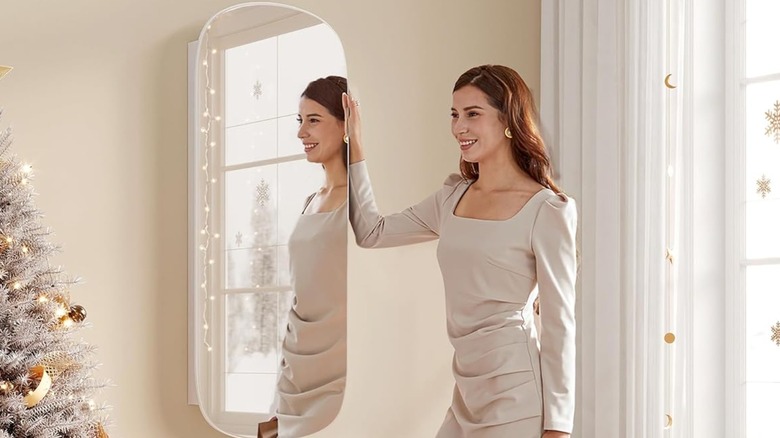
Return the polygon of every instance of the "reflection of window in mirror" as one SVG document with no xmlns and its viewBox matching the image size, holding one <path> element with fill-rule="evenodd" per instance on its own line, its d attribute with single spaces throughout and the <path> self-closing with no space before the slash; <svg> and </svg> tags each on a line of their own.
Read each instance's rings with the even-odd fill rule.
<svg viewBox="0 0 780 438">
<path fill-rule="evenodd" d="M 195 358 L 207 372 L 199 372 L 199 403 L 212 421 L 224 432 L 249 435 L 256 431 L 257 423 L 273 414 L 282 343 L 293 298 L 289 268 L 288 239 L 301 213 L 305 200 L 321 186 L 324 176 L 322 168 L 307 161 L 298 133 L 297 113 L 301 93 L 312 79 L 333 74 L 346 76 L 344 55 L 338 38 L 331 28 L 307 14 L 281 8 L 267 8 L 266 13 L 285 14 L 263 25 L 213 27 L 208 39 L 208 74 L 211 108 L 199 109 L 203 116 L 214 119 L 209 131 L 214 153 L 210 157 L 208 181 L 195 189 L 195 199 L 208 199 L 209 225 L 213 238 L 210 264 L 213 268 L 202 315 L 195 315 L 194 330 L 202 330 L 204 345 L 195 345 L 195 350 L 208 351 L 207 359 Z M 195 272 L 192 282 L 200 286 L 201 278 Z M 240 24 L 234 12 L 229 18 Z"/>
<path fill-rule="evenodd" d="M 780 59 L 776 54 L 776 41 L 780 34 L 777 19 L 780 15 L 780 3 L 773 1 L 741 0 L 735 2 L 745 15 L 730 17 L 739 36 L 734 59 L 737 69 L 734 118 L 735 130 L 735 175 L 733 204 L 726 207 L 734 215 L 736 251 L 729 264 L 736 282 L 734 290 L 727 289 L 727 294 L 733 293 L 736 306 L 732 311 L 736 322 L 736 341 L 745 349 L 734 349 L 731 361 L 737 369 L 730 388 L 736 395 L 736 405 L 745 415 L 736 415 L 738 436 L 752 437 L 777 436 L 780 425 L 777 408 L 780 397 L 780 294 L 778 288 L 780 277 L 780 153 Z"/>
</svg>

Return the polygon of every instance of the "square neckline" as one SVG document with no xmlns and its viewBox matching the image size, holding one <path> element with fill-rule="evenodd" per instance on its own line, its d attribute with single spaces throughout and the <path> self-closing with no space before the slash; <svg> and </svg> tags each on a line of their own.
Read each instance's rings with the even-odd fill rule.
<svg viewBox="0 0 780 438">
<path fill-rule="evenodd" d="M 506 219 L 482 219 L 459 216 L 455 214 L 455 211 L 468 190 L 474 181 L 469 181 L 465 189 L 455 202 L 453 207 L 450 212 L 451 216 L 458 219 L 491 223 L 489 222 L 497 223 L 508 222 L 519 216 L 534 199 L 541 193 L 551 189 L 543 187 L 532 195 L 522 206 L 519 210 L 510 217 Z"/>
</svg>

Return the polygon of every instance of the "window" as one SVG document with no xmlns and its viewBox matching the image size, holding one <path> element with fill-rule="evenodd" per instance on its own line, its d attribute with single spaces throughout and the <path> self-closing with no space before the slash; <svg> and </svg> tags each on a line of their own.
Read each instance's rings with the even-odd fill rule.
<svg viewBox="0 0 780 438">
<path fill-rule="evenodd" d="M 739 167 L 734 186 L 735 237 L 733 247 L 736 256 L 731 264 L 737 284 L 735 304 L 738 336 L 744 343 L 744 351 L 737 350 L 735 380 L 732 384 L 735 397 L 742 411 L 735 426 L 740 435 L 748 438 L 769 436 L 780 430 L 780 417 L 776 414 L 780 395 L 780 225 L 780 98 L 780 61 L 775 46 L 780 33 L 777 20 L 780 15 L 780 3 L 773 0 L 740 0 L 735 6 L 740 13 L 735 15 L 737 34 L 734 57 L 736 87 L 735 100 L 735 166 Z"/>
</svg>

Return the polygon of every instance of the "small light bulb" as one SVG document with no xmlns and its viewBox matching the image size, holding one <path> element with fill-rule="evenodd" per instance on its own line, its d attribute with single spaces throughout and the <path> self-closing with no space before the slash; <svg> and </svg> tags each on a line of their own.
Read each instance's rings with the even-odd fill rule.
<svg viewBox="0 0 780 438">
<path fill-rule="evenodd" d="M 28 181 L 27 178 L 23 178 L 21 182 L 22 185 L 27 185 Z"/>
<path fill-rule="evenodd" d="M 207 248 L 203 245 L 200 245 L 199 249 L 202 251 L 205 251 L 206 249 Z"/>
<path fill-rule="evenodd" d="M 204 324 L 203 327 L 204 329 L 208 329 L 208 324 Z"/>
<path fill-rule="evenodd" d="M 206 288 L 206 284 L 205 282 L 201 284 L 201 287 L 205 289 Z"/>
<path fill-rule="evenodd" d="M 202 127 L 201 130 L 202 133 L 205 133 L 207 131 L 205 127 Z"/>
<path fill-rule="evenodd" d="M 202 63 L 202 65 L 207 66 L 208 64 L 207 60 L 204 59 Z"/>
<path fill-rule="evenodd" d="M 27 252 L 28 254 L 28 248 L 26 246 L 22 246 L 22 252 L 26 254 Z"/>
<path fill-rule="evenodd" d="M 212 54 L 216 54 L 217 53 L 217 49 L 212 49 L 211 52 Z"/>
<path fill-rule="evenodd" d="M 212 259 L 211 259 L 208 261 L 209 265 L 213 265 L 214 264 L 214 260 Z"/>
<path fill-rule="evenodd" d="M 218 238 L 216 239 L 220 238 L 220 234 L 219 233 L 215 233 L 217 234 L 214 234 L 214 238 Z"/>
<path fill-rule="evenodd" d="M 63 319 L 62 324 L 64 327 L 68 328 L 72 326 L 73 325 L 73 321 L 71 318 L 67 317 Z"/>
<path fill-rule="evenodd" d="M 210 144 L 210 146 L 214 147 L 215 145 L 216 147 L 216 142 L 214 141 L 213 140 Z"/>
<path fill-rule="evenodd" d="M 204 209 L 205 212 L 210 212 L 210 209 L 207 205 Z"/>
<path fill-rule="evenodd" d="M 17 282 L 14 283 L 13 288 L 18 290 L 19 289 L 21 288 L 21 283 L 17 281 Z"/>
<path fill-rule="evenodd" d="M 212 178 L 211 182 L 214 183 L 218 182 L 217 181 L 216 178 Z"/>
<path fill-rule="evenodd" d="M 39 296 L 37 300 L 40 303 L 45 303 L 49 301 L 47 296 L 42 294 L 42 295 Z"/>
<path fill-rule="evenodd" d="M 220 116 L 216 116 L 215 119 L 216 121 L 220 121 L 221 119 L 221 117 Z"/>
<path fill-rule="evenodd" d="M 207 165 L 203 165 L 202 168 L 202 170 L 205 170 L 203 171 L 207 170 Z"/>
<path fill-rule="evenodd" d="M 217 92 L 213 89 L 209 89 L 209 93 L 212 95 L 213 95 Z"/>
<path fill-rule="evenodd" d="M 32 166 L 28 164 L 26 164 L 22 166 L 22 172 L 26 174 L 29 174 L 32 170 Z"/>
<path fill-rule="evenodd" d="M 202 234 L 200 235 L 204 235 L 206 234 L 206 230 L 204 229 L 202 229 L 200 233 Z"/>
<path fill-rule="evenodd" d="M 213 351 L 212 350 L 212 347 L 208 347 L 207 350 L 209 352 Z"/>
<path fill-rule="evenodd" d="M 208 111 L 204 111 L 203 114 L 204 117 L 208 117 L 209 114 Z"/>
<path fill-rule="evenodd" d="M 215 299 L 215 295 L 214 297 L 213 295 L 209 297 L 211 301 L 214 301 Z"/>
</svg>

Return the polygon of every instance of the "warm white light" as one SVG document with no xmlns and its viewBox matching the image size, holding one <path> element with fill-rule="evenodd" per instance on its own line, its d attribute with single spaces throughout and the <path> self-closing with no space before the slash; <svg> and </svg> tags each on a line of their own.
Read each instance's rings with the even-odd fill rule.
<svg viewBox="0 0 780 438">
<path fill-rule="evenodd" d="M 209 352 L 213 351 L 212 350 L 212 347 L 208 347 L 207 350 Z"/>
<path fill-rule="evenodd" d="M 216 116 L 215 119 L 216 121 L 220 121 L 221 120 L 221 116 Z"/>
<path fill-rule="evenodd" d="M 200 245 L 199 249 L 202 251 L 206 251 L 206 247 L 204 245 Z"/>
<path fill-rule="evenodd" d="M 207 132 L 206 128 L 204 127 L 202 127 L 201 130 L 202 134 L 203 133 Z"/>
<path fill-rule="evenodd" d="M 211 52 L 212 54 L 216 54 L 217 53 L 217 49 L 212 49 Z"/>
<path fill-rule="evenodd" d="M 74 322 L 73 321 L 71 318 L 67 317 L 62 321 L 62 325 L 66 328 L 68 328 L 72 326 Z"/>
<path fill-rule="evenodd" d="M 41 303 L 45 303 L 49 301 L 47 296 L 45 295 L 40 295 L 37 299 L 38 302 Z"/>
<path fill-rule="evenodd" d="M 205 170 L 203 171 L 207 170 L 207 165 L 203 165 L 202 168 L 202 170 Z"/>
<path fill-rule="evenodd" d="M 204 59 L 202 64 L 205 66 L 209 65 L 208 64 L 207 60 Z"/>
<path fill-rule="evenodd" d="M 208 111 L 204 111 L 203 115 L 204 117 L 208 117 L 209 114 Z"/>
<path fill-rule="evenodd" d="M 211 181 L 212 183 L 216 183 L 218 181 L 214 178 L 212 178 Z"/>
<path fill-rule="evenodd" d="M 55 316 L 60 317 L 64 316 L 67 314 L 67 310 L 64 306 L 60 304 L 55 312 Z"/>
<path fill-rule="evenodd" d="M 22 172 L 26 174 L 29 174 L 32 170 L 32 166 L 28 164 L 26 164 L 22 166 Z"/>
<path fill-rule="evenodd" d="M 209 89 L 209 93 L 213 95 L 217 92 L 213 89 Z"/>
<path fill-rule="evenodd" d="M 207 262 L 211 265 L 215 264 L 214 263 L 214 260 L 212 259 L 211 259 Z"/>
<path fill-rule="evenodd" d="M 216 300 L 215 299 L 215 295 L 214 297 L 213 295 L 208 298 L 212 301 Z"/>
<path fill-rule="evenodd" d="M 220 235 L 219 233 L 215 233 L 214 236 L 214 238 L 218 239 L 219 237 L 220 239 Z"/>
<path fill-rule="evenodd" d="M 13 288 L 18 290 L 19 289 L 21 288 L 21 283 L 17 281 L 17 282 L 14 283 Z"/>
<path fill-rule="evenodd" d="M 26 246 L 22 246 L 22 252 L 26 254 L 27 252 L 28 254 L 28 248 Z"/>
<path fill-rule="evenodd" d="M 205 212 L 210 212 L 210 209 L 207 205 L 204 209 Z"/>
<path fill-rule="evenodd" d="M 208 325 L 206 324 L 204 324 L 203 327 L 204 329 L 208 329 Z"/>
<path fill-rule="evenodd" d="M 201 232 L 202 235 L 205 235 L 206 233 L 206 229 L 202 229 Z"/>
<path fill-rule="evenodd" d="M 216 147 L 216 142 L 214 141 L 213 140 L 210 144 L 210 146 L 214 147 L 215 145 Z"/>
</svg>

